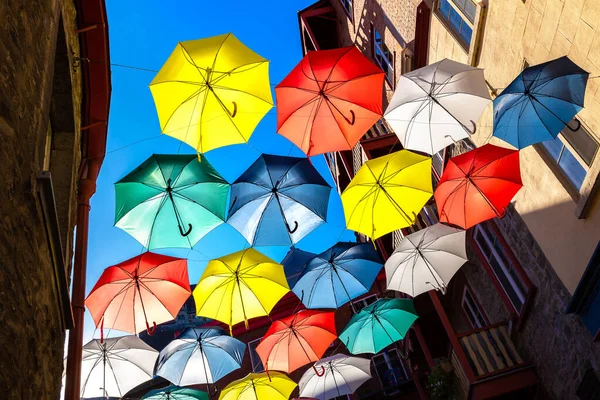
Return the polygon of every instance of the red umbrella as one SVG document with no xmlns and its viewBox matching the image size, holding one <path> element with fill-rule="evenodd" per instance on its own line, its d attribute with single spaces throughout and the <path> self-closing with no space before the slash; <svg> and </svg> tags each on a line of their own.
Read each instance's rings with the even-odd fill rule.
<svg viewBox="0 0 600 400">
<path fill-rule="evenodd" d="M 191 294 L 186 260 L 153 253 L 147 252 L 113 266 L 106 268 L 85 301 L 96 325 L 131 333 L 137 333 L 146 328 L 151 335 L 156 328 L 156 324 L 174 319 L 185 302 Z M 148 321 L 153 321 L 152 329 Z"/>
<path fill-rule="evenodd" d="M 434 195 L 438 208 L 440 221 L 452 224 L 466 229 L 486 220 L 503 216 L 506 208 L 512 199 L 522 186 L 518 151 L 487 144 L 480 147 L 450 159 L 444 171 L 436 189 Z"/>
<path fill-rule="evenodd" d="M 273 322 L 256 349 L 266 369 L 270 369 L 282 371 L 289 373 L 306 364 L 318 361 L 330 345 L 337 337 L 333 312 L 326 312 L 311 310 L 303 310 L 297 313 Z"/>
<path fill-rule="evenodd" d="M 367 59 L 355 46 L 328 50 L 309 52 L 303 59 L 279 85 L 275 88 L 278 114 L 277 132 L 290 140 L 305 152 L 308 156 L 335 151 L 352 149 L 369 128 L 382 117 L 382 100 L 384 72 Z"/>
</svg>

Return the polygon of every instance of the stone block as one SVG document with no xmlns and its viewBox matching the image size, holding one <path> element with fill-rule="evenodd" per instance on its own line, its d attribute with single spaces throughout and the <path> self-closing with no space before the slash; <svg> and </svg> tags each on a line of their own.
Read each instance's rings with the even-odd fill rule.
<svg viewBox="0 0 600 400">
<path fill-rule="evenodd" d="M 596 30 L 600 30 L 600 1 L 596 0 L 585 0 L 581 17 L 582 21 L 588 24 L 592 28 Z"/>
<path fill-rule="evenodd" d="M 556 1 L 550 1 L 545 9 L 543 16 L 539 33 L 539 38 L 538 43 L 545 47 L 546 49 L 550 49 L 555 36 L 563 8 L 563 3 Z"/>
<path fill-rule="evenodd" d="M 570 50 L 571 46 L 571 42 L 567 38 L 559 29 L 555 35 L 550 50 L 548 57 L 550 60 L 558 58 L 568 54 Z"/>
<path fill-rule="evenodd" d="M 524 56 L 528 59 L 532 55 L 536 44 L 538 40 L 538 36 L 541 25 L 542 17 L 543 17 L 542 13 L 532 6 L 528 15 L 526 26 L 522 40 L 524 52 Z"/>
<path fill-rule="evenodd" d="M 581 14 L 583 9 L 584 1 L 586 0 L 565 0 L 565 1 L 558 28 L 558 31 L 562 33 L 569 41 L 573 41 L 577 30 L 577 27 L 580 22 Z"/>
<path fill-rule="evenodd" d="M 581 22 L 578 26 L 569 54 L 568 54 L 572 61 L 576 63 L 581 66 L 585 64 L 591 45 L 595 35 L 595 31 L 591 26 L 586 23 Z"/>
</svg>

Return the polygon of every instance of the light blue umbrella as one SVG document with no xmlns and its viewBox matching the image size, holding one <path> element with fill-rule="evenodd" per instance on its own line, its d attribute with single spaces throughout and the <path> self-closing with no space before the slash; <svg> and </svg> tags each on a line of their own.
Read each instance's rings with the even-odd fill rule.
<svg viewBox="0 0 600 400">
<path fill-rule="evenodd" d="M 353 316 L 344 330 L 338 337 L 346 346 L 352 354 L 371 353 L 377 353 L 389 345 L 400 340 L 403 340 L 407 332 L 417 318 L 416 312 L 414 307 L 413 300 L 393 298 L 395 299 L 379 299 L 374 303 L 364 308 L 358 313 Z"/>
<path fill-rule="evenodd" d="M 298 265 L 303 265 L 302 273 L 294 285 L 293 290 L 307 308 L 337 308 L 355 298 L 368 292 L 382 267 L 381 259 L 370 243 L 363 243 L 340 242 L 317 256 L 297 249 L 292 249 L 282 262 L 289 278 L 295 280 L 292 273 L 299 270 Z"/>
<path fill-rule="evenodd" d="M 586 86 L 589 74 L 574 63 L 567 56 L 527 68 L 494 100 L 494 135 L 520 149 L 539 142 L 555 139 L 562 129 L 566 126 L 572 130 L 577 130 L 568 125 L 572 118 L 583 108 Z"/>
<path fill-rule="evenodd" d="M 212 384 L 231 372 L 239 368 L 242 364 L 246 345 L 238 340 L 224 334 L 224 330 L 217 328 L 188 328 L 183 331 L 179 337 L 167 345 L 160 353 L 154 374 L 164 378 L 174 384 L 181 386 L 187 386 L 197 384 Z"/>
</svg>

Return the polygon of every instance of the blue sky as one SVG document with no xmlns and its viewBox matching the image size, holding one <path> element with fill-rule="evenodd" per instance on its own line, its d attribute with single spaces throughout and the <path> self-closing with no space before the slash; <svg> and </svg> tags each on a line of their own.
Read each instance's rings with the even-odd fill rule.
<svg viewBox="0 0 600 400">
<path fill-rule="evenodd" d="M 111 57 L 112 63 L 154 70 L 158 70 L 171 53 L 178 41 L 192 40 L 231 32 L 249 47 L 270 61 L 270 76 L 272 86 L 280 81 L 300 60 L 302 56 L 297 18 L 297 11 L 311 4 L 315 0 L 255 1 L 227 0 L 212 2 L 204 0 L 184 0 L 169 2 L 163 0 L 133 1 L 107 0 Z M 114 183 L 154 153 L 177 153 L 181 143 L 165 135 L 161 135 L 154 105 L 148 85 L 156 73 L 112 66 L 112 93 L 107 154 L 98 181 L 97 190 L 91 203 L 87 283 L 87 291 L 91 290 L 104 268 L 140 254 L 143 250 L 141 245 L 126 233 L 113 226 L 115 205 Z M 248 145 L 232 146 L 208 153 L 207 158 L 227 180 L 233 180 L 258 156 L 259 152 L 299 156 L 303 154 L 284 138 L 276 134 L 276 114 L 274 108 L 261 122 Z M 207 236 L 192 250 L 169 250 L 164 253 L 188 257 L 191 283 L 197 283 L 208 260 L 236 251 L 248 246 L 244 238 L 231 227 L 224 225 Z M 305 238 L 298 246 L 309 251 L 320 252 L 341 239 L 352 240 L 355 236 L 344 230 L 344 218 L 339 197 L 333 195 L 329 206 L 328 225 L 323 226 Z M 329 182 L 333 182 L 322 157 L 313 157 L 313 163 Z M 279 261 L 288 249 L 264 247 L 261 251 Z M 94 331 L 93 322 L 86 311 L 85 340 L 90 340 Z M 184 144 L 179 153 L 193 153 L 192 149 Z"/>
</svg>

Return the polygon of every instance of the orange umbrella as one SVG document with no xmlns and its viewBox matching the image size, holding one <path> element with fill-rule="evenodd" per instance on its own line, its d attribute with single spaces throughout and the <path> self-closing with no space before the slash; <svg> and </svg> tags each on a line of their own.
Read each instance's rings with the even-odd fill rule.
<svg viewBox="0 0 600 400">
<path fill-rule="evenodd" d="M 337 49 L 309 52 L 297 66 L 275 87 L 278 115 L 277 132 L 287 138 L 299 147 L 309 156 L 328 152 L 352 149 L 369 128 L 382 116 L 382 100 L 384 72 L 370 61 L 356 48 L 352 46 Z"/>
<path fill-rule="evenodd" d="M 266 369 L 273 369 L 289 373 L 306 364 L 318 361 L 330 345 L 337 337 L 335 325 L 334 313 L 311 310 L 304 310 L 284 318 L 273 322 L 261 341 L 256 350 Z"/>
<path fill-rule="evenodd" d="M 106 269 L 88 296 L 85 302 L 97 327 L 101 325 L 101 334 L 104 327 L 111 328 L 130 333 L 137 333 L 147 328 L 149 334 L 153 333 L 157 324 L 174 319 L 185 302 L 191 294 L 186 260 L 153 253 L 147 252 Z M 154 326 L 152 329 L 148 321 L 152 321 Z"/>
</svg>

